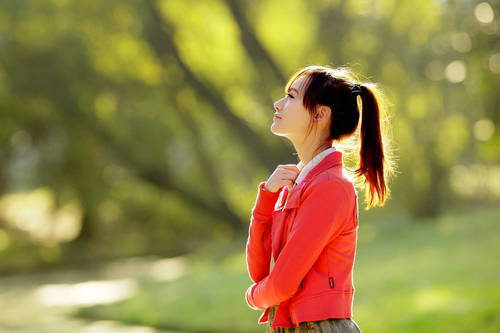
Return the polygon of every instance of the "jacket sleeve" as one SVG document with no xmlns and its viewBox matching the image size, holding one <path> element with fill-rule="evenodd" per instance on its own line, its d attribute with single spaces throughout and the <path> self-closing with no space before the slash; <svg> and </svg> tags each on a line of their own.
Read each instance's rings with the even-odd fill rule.
<svg viewBox="0 0 500 333">
<path fill-rule="evenodd" d="M 315 186 L 310 189 L 306 190 L 286 242 L 270 274 L 260 281 L 254 284 L 247 290 L 246 299 L 249 306 L 255 309 L 265 309 L 289 299 L 297 292 L 301 282 L 313 265 L 327 244 L 341 233 L 352 214 L 352 205 L 347 194 L 342 186 L 338 182 L 330 181 Z"/>
<path fill-rule="evenodd" d="M 266 232 L 270 232 L 272 221 L 272 214 L 274 210 L 275 204 L 279 196 L 280 192 L 274 193 L 269 192 L 264 189 L 265 183 L 261 183 L 259 186 L 259 190 L 254 208 L 252 210 L 252 214 L 249 232 L 249 236 L 246 248 L 246 256 L 248 272 L 252 281 L 257 282 L 262 280 L 269 274 L 271 249 L 269 245 L 267 250 L 264 241 L 264 236 Z"/>
</svg>

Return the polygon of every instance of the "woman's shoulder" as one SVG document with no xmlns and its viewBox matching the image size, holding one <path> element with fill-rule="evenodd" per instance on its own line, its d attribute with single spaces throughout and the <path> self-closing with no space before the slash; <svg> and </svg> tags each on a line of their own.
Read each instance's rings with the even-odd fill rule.
<svg viewBox="0 0 500 333">
<path fill-rule="evenodd" d="M 304 186 L 303 190 L 306 192 L 311 192 L 319 188 L 327 188 L 340 190 L 341 189 L 345 192 L 348 197 L 350 197 L 356 194 L 355 188 L 351 178 L 348 173 L 344 168 L 334 168 L 325 170 L 314 177 Z"/>
<path fill-rule="evenodd" d="M 323 171 L 311 179 L 309 183 L 312 185 L 315 185 L 323 183 L 337 183 L 348 186 L 353 186 L 352 178 L 348 172 L 344 167 L 338 166 L 339 167 L 330 168 Z"/>
</svg>

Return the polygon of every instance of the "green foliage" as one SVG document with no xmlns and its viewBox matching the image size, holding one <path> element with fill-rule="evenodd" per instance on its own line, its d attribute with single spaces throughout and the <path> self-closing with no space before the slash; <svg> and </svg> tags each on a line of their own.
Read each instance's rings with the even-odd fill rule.
<svg viewBox="0 0 500 333">
<path fill-rule="evenodd" d="M 252 1 L 218 0 L 203 1 L 135 0 L 90 1 L 35 0 L 0 2 L 0 219 L 5 247 L 0 252 L 5 271 L 16 266 L 8 257 L 17 250 L 26 255 L 26 267 L 47 262 L 52 263 L 134 255 L 176 255 L 191 251 L 208 242 L 226 242 L 245 231 L 257 184 L 265 180 L 277 164 L 297 162 L 289 143 L 270 134 L 274 100 L 281 96 L 286 79 L 295 69 L 310 64 L 352 65 L 373 81 L 384 84 L 397 109 L 393 125 L 400 173 L 392 188 L 393 198 L 384 212 L 404 211 L 416 216 L 437 216 L 444 208 L 494 204 L 500 196 L 499 101 L 500 69 L 498 4 L 459 1 L 331 0 L 264 0 Z M 19 194 L 16 205 L 40 189 L 48 189 L 52 197 L 48 210 L 26 205 L 14 211 L 12 194 Z M 29 214 L 40 216 L 45 223 L 25 223 Z M 40 255 L 48 248 L 60 248 L 58 256 Z M 72 238 L 56 236 L 74 230 Z M 67 215 L 68 206 L 80 208 Z M 367 219 L 380 214 L 369 212 Z"/>
</svg>

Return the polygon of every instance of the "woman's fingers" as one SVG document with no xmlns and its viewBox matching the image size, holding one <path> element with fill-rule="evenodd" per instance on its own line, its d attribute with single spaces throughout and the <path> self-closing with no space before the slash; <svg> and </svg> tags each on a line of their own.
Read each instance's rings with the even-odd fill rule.
<svg viewBox="0 0 500 333">
<path fill-rule="evenodd" d="M 300 169 L 294 164 L 290 164 L 286 165 L 280 165 L 277 167 L 277 171 L 279 169 L 288 170 L 301 173 L 300 172 Z"/>
<path fill-rule="evenodd" d="M 292 165 L 279 165 L 270 177 L 266 183 L 265 187 L 264 187 L 267 191 L 275 193 L 283 187 L 286 186 L 292 187 L 296 178 L 300 172 L 296 165 L 290 164 Z"/>
</svg>

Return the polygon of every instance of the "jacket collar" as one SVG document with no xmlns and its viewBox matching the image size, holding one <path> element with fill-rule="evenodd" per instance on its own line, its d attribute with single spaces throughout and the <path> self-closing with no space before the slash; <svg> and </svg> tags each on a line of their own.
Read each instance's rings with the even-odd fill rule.
<svg viewBox="0 0 500 333">
<path fill-rule="evenodd" d="M 335 151 L 328 155 L 306 175 L 306 176 L 293 190 L 290 194 L 284 208 L 294 208 L 300 206 L 300 194 L 302 187 L 315 177 L 326 170 L 334 167 L 339 165 L 343 165 L 342 152 L 340 151 Z"/>
<path fill-rule="evenodd" d="M 314 177 L 328 169 L 329 169 L 337 165 L 342 165 L 342 152 L 338 151 L 334 151 L 326 156 L 321 162 L 312 169 L 311 170 L 301 182 L 301 183 L 305 183 L 307 182 Z M 298 186 L 296 187 L 298 187 L 302 184 L 298 184 Z"/>
</svg>

